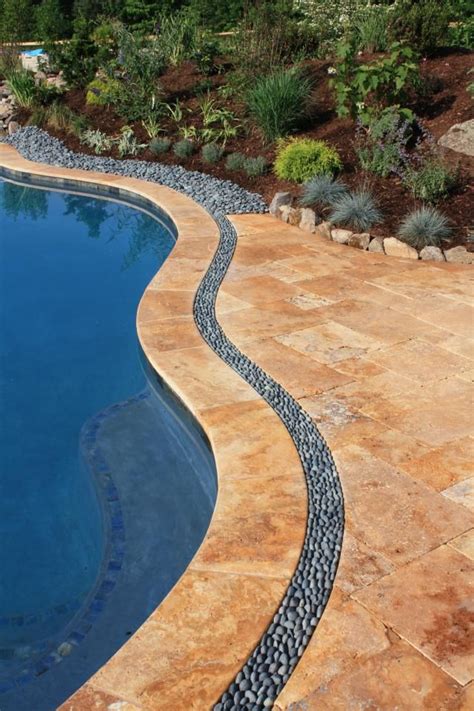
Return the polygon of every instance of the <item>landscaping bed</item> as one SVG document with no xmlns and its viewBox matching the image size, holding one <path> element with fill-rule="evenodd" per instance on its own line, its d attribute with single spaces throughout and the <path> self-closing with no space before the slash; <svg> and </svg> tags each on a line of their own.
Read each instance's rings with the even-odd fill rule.
<svg viewBox="0 0 474 711">
<path fill-rule="evenodd" d="M 16 101 L 14 119 L 20 124 L 40 125 L 74 152 L 178 165 L 233 182 L 271 202 L 276 192 L 291 192 L 296 208 L 310 179 L 327 174 L 358 200 L 363 191 L 366 206 L 368 194 L 372 217 L 359 221 L 351 214 L 334 226 L 383 237 L 398 236 L 402 227 L 411 247 L 438 246 L 445 250 L 460 244 L 473 251 L 472 179 L 474 155 L 442 147 L 438 142 L 454 125 L 472 121 L 472 53 L 465 47 L 436 46 L 444 36 L 448 16 L 442 2 L 423 0 L 413 11 L 416 17 L 400 30 L 405 0 L 374 8 L 373 15 L 366 9 L 352 16 L 353 23 L 323 41 L 312 26 L 288 13 L 291 2 L 273 5 L 263 1 L 243 19 L 233 40 L 223 43 L 208 35 L 185 10 L 162 20 L 157 35 L 145 36 L 113 20 L 89 26 L 89 37 L 78 36 L 76 50 L 74 44 L 51 48 L 50 69 L 60 70 L 66 88 L 50 99 L 47 91 L 29 102 Z M 331 220 L 333 204 L 329 198 L 314 207 L 319 222 Z M 421 234 L 403 226 L 410 213 L 421 209 Z M 291 150 L 286 164 L 278 168 L 279 155 L 290 145 Z M 79 53 L 80 41 L 91 56 L 90 61 Z M 44 75 L 34 78 L 39 88 L 48 79 Z M 324 154 L 309 155 L 316 145 Z M 426 4 L 429 20 L 420 11 Z"/>
</svg>

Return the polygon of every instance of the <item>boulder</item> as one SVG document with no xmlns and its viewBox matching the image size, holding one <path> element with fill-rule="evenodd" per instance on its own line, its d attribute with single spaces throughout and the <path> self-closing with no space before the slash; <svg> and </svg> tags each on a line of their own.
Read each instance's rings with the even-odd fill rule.
<svg viewBox="0 0 474 711">
<path fill-rule="evenodd" d="M 331 239 L 336 242 L 340 244 L 348 244 L 350 239 L 353 234 L 351 230 L 341 229 L 337 228 L 333 228 L 331 231 Z"/>
<path fill-rule="evenodd" d="M 474 252 L 468 252 L 464 246 L 458 246 L 444 251 L 445 257 L 447 262 L 453 263 L 466 264 L 474 264 Z"/>
<path fill-rule="evenodd" d="M 316 230 L 315 231 L 318 235 L 327 239 L 331 239 L 331 223 L 326 221 L 327 222 L 322 222 L 316 226 Z"/>
<path fill-rule="evenodd" d="M 295 226 L 299 225 L 301 217 L 301 209 L 293 208 L 288 205 L 284 205 L 278 208 L 277 214 L 283 222 Z"/>
<path fill-rule="evenodd" d="M 12 115 L 13 109 L 10 103 L 5 101 L 6 102 L 0 102 L 0 120 L 3 120 Z"/>
<path fill-rule="evenodd" d="M 375 236 L 370 242 L 368 247 L 368 251 L 376 253 L 384 253 L 383 240 L 384 238 L 380 236 Z"/>
<path fill-rule="evenodd" d="M 8 133 L 10 136 L 17 132 L 20 128 L 20 124 L 18 122 L 14 121 L 10 121 L 8 125 Z"/>
<path fill-rule="evenodd" d="M 425 246 L 420 252 L 420 258 L 423 260 L 427 260 L 440 262 L 444 262 L 445 260 L 444 254 L 440 248 L 433 246 Z"/>
<path fill-rule="evenodd" d="M 463 154 L 471 156 L 474 156 L 474 119 L 472 119 L 461 123 L 453 125 L 439 140 L 438 143 L 442 146 Z"/>
<path fill-rule="evenodd" d="M 348 242 L 349 246 L 355 247 L 355 248 L 363 250 L 367 250 L 370 242 L 370 234 L 366 233 L 356 233 L 351 235 Z"/>
<path fill-rule="evenodd" d="M 287 192 L 277 192 L 274 197 L 269 207 L 269 212 L 274 215 L 278 216 L 278 211 L 280 207 L 286 206 L 290 206 L 292 202 L 292 197 L 291 193 Z"/>
<path fill-rule="evenodd" d="M 384 239 L 383 244 L 384 250 L 387 255 L 392 256 L 414 259 L 418 259 L 418 254 L 417 250 L 398 239 L 393 237 L 389 237 Z"/>
<path fill-rule="evenodd" d="M 303 208 L 301 211 L 301 217 L 299 225 L 302 230 L 312 233 L 314 233 L 316 228 L 316 224 L 317 220 L 315 211 L 309 208 Z"/>
</svg>

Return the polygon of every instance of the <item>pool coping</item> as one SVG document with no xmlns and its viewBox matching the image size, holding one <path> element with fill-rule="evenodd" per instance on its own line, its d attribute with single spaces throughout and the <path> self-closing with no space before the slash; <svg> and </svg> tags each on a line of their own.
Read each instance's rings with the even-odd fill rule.
<svg viewBox="0 0 474 711">
<path fill-rule="evenodd" d="M 236 676 L 270 624 L 298 563 L 306 532 L 308 501 L 301 463 L 291 437 L 272 408 L 205 344 L 193 317 L 194 297 L 219 243 L 219 228 L 209 214 L 191 199 L 171 189 L 140 180 L 88 171 L 58 168 L 25 160 L 11 147 L 0 144 L 0 164 L 11 170 L 59 180 L 73 180 L 122 189 L 151 201 L 168 214 L 177 227 L 179 238 L 169 257 L 144 292 L 137 314 L 138 336 L 149 362 L 198 420 L 209 439 L 215 457 L 219 485 L 216 506 L 207 535 L 186 571 L 168 596 L 129 641 L 62 707 L 66 709 L 88 708 L 80 699 L 97 691 L 115 700 L 149 708 L 208 708 L 214 704 Z M 284 494 L 269 496 L 265 489 L 277 478 L 283 485 Z M 274 524 L 282 519 L 286 524 L 282 529 Z M 232 302 L 222 308 L 233 310 Z"/>
</svg>

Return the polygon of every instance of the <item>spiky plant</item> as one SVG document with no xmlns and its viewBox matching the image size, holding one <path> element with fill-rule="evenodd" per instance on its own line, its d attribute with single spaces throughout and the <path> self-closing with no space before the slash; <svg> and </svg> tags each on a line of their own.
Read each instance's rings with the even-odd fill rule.
<svg viewBox="0 0 474 711">
<path fill-rule="evenodd" d="M 188 158 L 195 152 L 196 148 L 195 144 L 190 140 L 185 138 L 175 143 L 173 147 L 173 151 L 176 156 L 182 159 Z"/>
<path fill-rule="evenodd" d="M 262 155 L 257 157 L 250 157 L 245 159 L 244 163 L 243 168 L 246 174 L 250 177 L 257 177 L 262 175 L 266 172 L 268 168 L 268 164 L 266 159 Z"/>
<path fill-rule="evenodd" d="M 225 164 L 227 169 L 233 171 L 237 171 L 243 169 L 246 158 L 244 154 L 237 152 L 229 154 L 226 158 Z"/>
<path fill-rule="evenodd" d="M 203 146 L 201 153 L 203 161 L 210 164 L 214 164 L 219 162 L 223 155 L 223 151 L 222 147 L 215 143 L 210 143 Z"/>
<path fill-rule="evenodd" d="M 161 137 L 154 137 L 150 142 L 149 147 L 152 152 L 156 155 L 160 155 L 165 153 L 169 151 L 171 144 L 171 140 L 167 138 Z"/>
<path fill-rule="evenodd" d="M 424 206 L 408 214 L 402 222 L 398 231 L 398 236 L 404 241 L 415 248 L 420 249 L 426 246 L 439 246 L 443 240 L 450 236 L 452 230 L 447 217 L 434 208 L 429 206 Z"/>
<path fill-rule="evenodd" d="M 318 206 L 323 208 L 334 204 L 340 198 L 347 193 L 348 189 L 345 183 L 338 179 L 334 179 L 330 174 L 324 174 L 319 176 L 315 176 L 304 184 L 302 194 L 299 201 L 302 206 Z"/>
<path fill-rule="evenodd" d="M 359 232 L 366 232 L 375 224 L 381 221 L 382 215 L 371 193 L 365 190 L 347 193 L 343 195 L 334 202 L 332 211 L 329 217 L 330 222 L 339 225 L 349 227 Z"/>
</svg>

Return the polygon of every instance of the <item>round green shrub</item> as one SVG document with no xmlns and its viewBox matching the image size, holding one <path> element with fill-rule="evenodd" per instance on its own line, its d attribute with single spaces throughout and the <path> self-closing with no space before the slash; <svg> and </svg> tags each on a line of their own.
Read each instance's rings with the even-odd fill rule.
<svg viewBox="0 0 474 711">
<path fill-rule="evenodd" d="M 302 139 L 291 139 L 280 144 L 274 164 L 274 173 L 278 178 L 299 183 L 303 183 L 315 176 L 325 174 L 332 175 L 341 169 L 342 163 L 337 150 L 321 140 L 304 138 Z"/>
<path fill-rule="evenodd" d="M 221 158 L 223 154 L 223 150 L 220 146 L 215 143 L 210 143 L 203 146 L 201 153 L 203 161 L 207 163 L 212 164 L 218 163 Z"/>
<path fill-rule="evenodd" d="M 196 148 L 194 143 L 188 139 L 184 139 L 175 143 L 173 147 L 173 151 L 176 156 L 182 159 L 189 158 L 195 152 Z"/>
<path fill-rule="evenodd" d="M 166 153 L 170 149 L 171 143 L 170 139 L 166 138 L 158 137 L 154 137 L 151 141 L 149 145 L 150 150 L 155 154 L 158 155 Z"/>
<path fill-rule="evenodd" d="M 234 171 L 243 170 L 246 158 L 244 154 L 237 152 L 229 154 L 226 158 L 225 165 L 228 170 Z"/>
<path fill-rule="evenodd" d="M 105 106 L 113 102 L 119 86 L 118 82 L 114 80 L 106 78 L 96 78 L 88 84 L 86 95 L 86 105 Z"/>
</svg>

